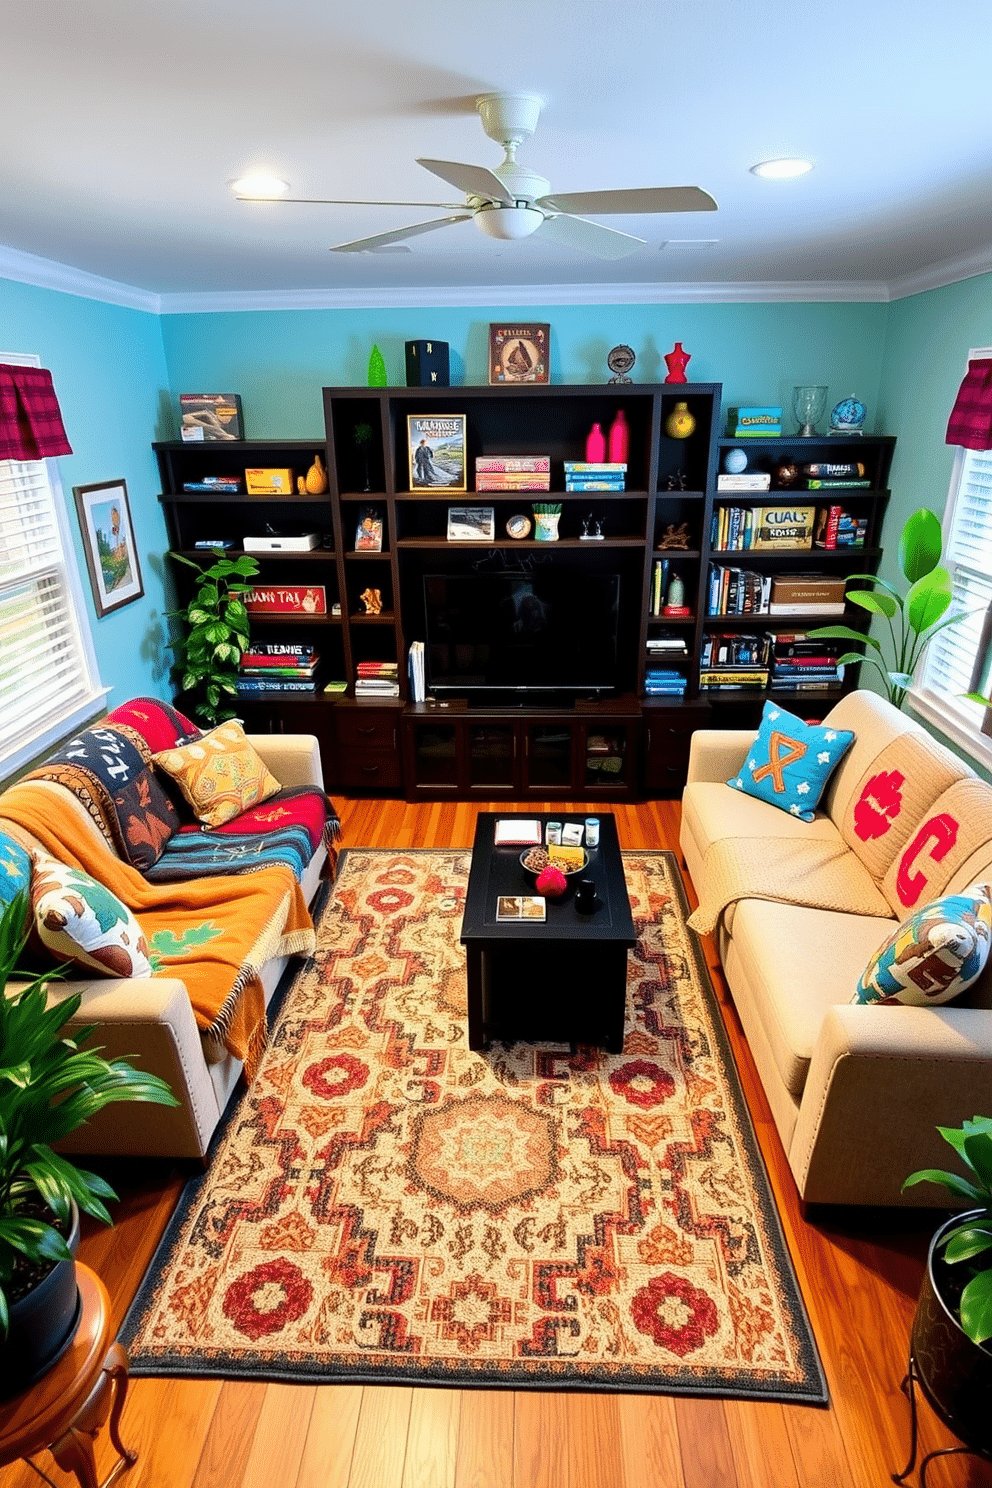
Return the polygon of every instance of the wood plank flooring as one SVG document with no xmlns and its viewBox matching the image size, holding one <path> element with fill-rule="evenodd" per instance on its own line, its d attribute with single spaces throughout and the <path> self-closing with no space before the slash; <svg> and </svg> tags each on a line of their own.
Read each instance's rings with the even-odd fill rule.
<svg viewBox="0 0 992 1488">
<path fill-rule="evenodd" d="M 122 1481 L 126 1488 L 877 1488 L 903 1467 L 908 1447 L 908 1406 L 900 1391 L 912 1312 L 935 1215 L 910 1211 L 816 1210 L 804 1215 L 711 946 L 707 957 L 826 1372 L 832 1399 L 829 1408 L 656 1396 L 514 1392 L 140 1379 L 132 1382 L 123 1424 L 124 1439 L 139 1450 L 139 1462 Z M 99 1166 L 122 1193 L 113 1230 L 87 1226 L 79 1254 L 107 1283 L 117 1318 L 123 1316 L 189 1171 L 169 1164 Z M 474 803 L 419 804 L 339 799 L 345 846 L 468 848 L 479 806 Z M 623 848 L 677 850 L 679 802 L 656 801 L 613 808 Z M 969 1459 L 953 1457 L 930 1468 L 929 1488 L 992 1488 L 990 1469 Z M 583 815 L 603 808 L 578 802 L 487 808 Z M 41 1480 L 24 1464 L 0 1469 L 2 1488 L 36 1488 Z M 923 1406 L 923 1449 L 954 1442 Z M 42 1452 L 37 1461 L 55 1485 L 76 1484 Z M 108 1471 L 114 1454 L 102 1432 L 96 1452 L 100 1473 Z"/>
</svg>

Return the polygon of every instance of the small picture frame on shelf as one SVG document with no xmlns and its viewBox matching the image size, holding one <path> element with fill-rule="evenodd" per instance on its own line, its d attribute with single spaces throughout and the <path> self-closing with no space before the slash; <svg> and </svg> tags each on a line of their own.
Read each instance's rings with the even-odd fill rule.
<svg viewBox="0 0 992 1488">
<path fill-rule="evenodd" d="M 494 507 L 450 507 L 448 511 L 447 524 L 447 541 L 476 541 L 493 542 L 495 538 L 495 524 Z"/>
<path fill-rule="evenodd" d="M 428 489 L 462 492 L 467 491 L 466 438 L 466 415 L 408 415 L 409 488 L 419 491 Z"/>
<path fill-rule="evenodd" d="M 383 538 L 383 520 L 381 514 L 373 507 L 363 507 L 360 512 L 355 539 L 355 551 L 381 553 Z"/>
<path fill-rule="evenodd" d="M 550 323 L 490 323 L 489 330 L 489 385 L 515 384 L 519 383 L 546 384 L 550 382 L 549 348 L 550 344 Z"/>
</svg>

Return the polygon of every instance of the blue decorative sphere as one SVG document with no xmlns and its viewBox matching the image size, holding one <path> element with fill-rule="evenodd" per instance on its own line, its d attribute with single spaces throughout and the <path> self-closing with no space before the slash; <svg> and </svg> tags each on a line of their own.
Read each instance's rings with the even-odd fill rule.
<svg viewBox="0 0 992 1488">
<path fill-rule="evenodd" d="M 854 396 L 850 396 L 838 402 L 831 412 L 830 417 L 831 428 L 842 432 L 861 429 L 865 421 L 866 415 L 866 405 Z"/>
<path fill-rule="evenodd" d="M 724 470 L 729 473 L 742 473 L 746 469 L 748 462 L 747 452 L 741 448 L 732 448 L 727 450 L 724 459 Z"/>
</svg>

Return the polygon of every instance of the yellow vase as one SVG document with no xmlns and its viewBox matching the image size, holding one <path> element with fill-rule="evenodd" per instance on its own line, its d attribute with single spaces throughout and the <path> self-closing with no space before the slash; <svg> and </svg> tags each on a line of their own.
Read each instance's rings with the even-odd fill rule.
<svg viewBox="0 0 992 1488">
<path fill-rule="evenodd" d="M 665 423 L 665 429 L 668 436 L 674 439 L 684 439 L 690 437 L 696 427 L 696 419 L 689 410 L 688 405 L 685 401 L 678 401 Z"/>
<path fill-rule="evenodd" d="M 324 494 L 328 489 L 328 476 L 319 454 L 316 454 L 305 479 L 306 492 L 310 494 Z"/>
</svg>

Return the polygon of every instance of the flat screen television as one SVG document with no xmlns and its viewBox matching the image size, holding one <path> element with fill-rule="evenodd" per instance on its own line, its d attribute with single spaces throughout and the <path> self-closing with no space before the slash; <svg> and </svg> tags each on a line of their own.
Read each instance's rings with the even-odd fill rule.
<svg viewBox="0 0 992 1488">
<path fill-rule="evenodd" d="M 620 576 L 556 567 L 533 572 L 482 572 L 424 575 L 426 636 L 425 649 L 426 684 L 433 692 L 477 696 L 489 693 L 505 700 L 514 695 L 565 693 L 575 696 L 593 696 L 616 688 Z"/>
</svg>

